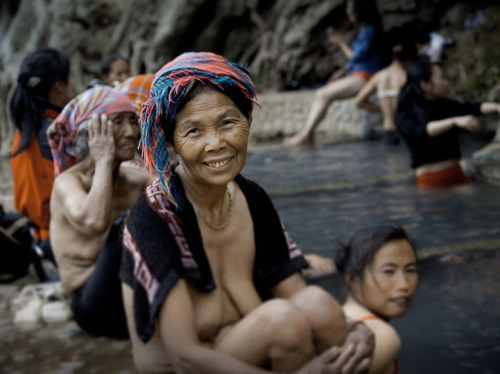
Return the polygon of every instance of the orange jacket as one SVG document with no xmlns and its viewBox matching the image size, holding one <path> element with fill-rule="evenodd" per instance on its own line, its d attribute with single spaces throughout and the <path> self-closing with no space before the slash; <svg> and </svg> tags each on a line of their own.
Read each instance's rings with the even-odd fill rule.
<svg viewBox="0 0 500 374">
<path fill-rule="evenodd" d="M 34 135 L 27 148 L 17 155 L 11 158 L 11 167 L 14 185 L 14 202 L 17 210 L 38 226 L 37 238 L 43 240 L 49 236 L 50 209 L 50 199 L 54 178 L 53 160 L 43 157 L 39 144 Z M 13 151 L 19 147 L 21 136 L 19 130 L 16 130 L 13 141 Z M 50 121 L 51 117 L 46 119 Z"/>
</svg>

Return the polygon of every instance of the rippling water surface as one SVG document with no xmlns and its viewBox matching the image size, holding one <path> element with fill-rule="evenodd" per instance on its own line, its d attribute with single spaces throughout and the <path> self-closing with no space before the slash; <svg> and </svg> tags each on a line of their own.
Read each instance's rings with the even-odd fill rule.
<svg viewBox="0 0 500 374">
<path fill-rule="evenodd" d="M 419 256 L 424 259 L 420 264 L 420 280 L 414 303 L 407 316 L 392 322 L 401 335 L 403 345 L 399 356 L 401 373 L 413 374 L 430 373 L 480 373 L 487 374 L 500 373 L 500 224 L 500 188 L 476 181 L 465 187 L 423 191 L 416 188 L 413 172 L 409 168 L 409 157 L 404 146 L 388 149 L 376 141 L 319 146 L 313 149 L 284 149 L 280 147 L 254 148 L 249 155 L 243 175 L 258 182 L 268 191 L 291 236 L 305 252 L 314 252 L 329 256 L 333 253 L 337 240 L 345 241 L 359 228 L 366 224 L 388 219 L 402 223 L 417 241 Z M 323 286 L 341 301 L 344 295 L 340 279 L 334 275 L 311 281 Z M 464 156 L 481 147 L 487 139 L 473 137 L 465 140 Z M 447 253 L 455 254 L 443 262 Z"/>
</svg>

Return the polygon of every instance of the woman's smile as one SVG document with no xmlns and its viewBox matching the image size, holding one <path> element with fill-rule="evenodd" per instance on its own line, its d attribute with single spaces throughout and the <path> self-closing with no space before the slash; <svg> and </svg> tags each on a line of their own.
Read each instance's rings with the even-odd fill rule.
<svg viewBox="0 0 500 374">
<path fill-rule="evenodd" d="M 232 159 L 232 157 L 218 161 L 216 161 L 204 162 L 204 164 L 209 166 L 210 167 L 219 169 L 227 165 Z"/>
</svg>

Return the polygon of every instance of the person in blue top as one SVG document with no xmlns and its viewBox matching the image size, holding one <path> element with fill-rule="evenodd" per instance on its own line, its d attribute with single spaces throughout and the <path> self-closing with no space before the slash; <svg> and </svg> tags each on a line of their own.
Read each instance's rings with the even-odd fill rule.
<svg viewBox="0 0 500 374">
<path fill-rule="evenodd" d="M 332 32 L 329 37 L 331 42 L 339 46 L 349 60 L 346 66 L 335 73 L 326 85 L 316 91 L 313 104 L 303 129 L 294 136 L 285 139 L 284 144 L 288 146 L 305 145 L 312 145 L 314 141 L 314 130 L 324 117 L 329 106 L 333 101 L 355 97 L 372 75 L 383 67 L 383 55 L 382 51 L 383 39 L 383 24 L 375 0 L 348 0 L 346 12 L 349 20 L 355 24 L 356 30 L 355 35 L 349 46 L 340 35 Z"/>
</svg>

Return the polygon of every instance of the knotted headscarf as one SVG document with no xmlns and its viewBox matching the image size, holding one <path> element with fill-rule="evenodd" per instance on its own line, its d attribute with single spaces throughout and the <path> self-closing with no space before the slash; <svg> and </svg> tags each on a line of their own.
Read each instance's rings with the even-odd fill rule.
<svg viewBox="0 0 500 374">
<path fill-rule="evenodd" d="M 119 91 L 127 95 L 136 107 L 139 113 L 141 110 L 142 105 L 146 102 L 150 95 L 150 92 L 154 77 L 154 74 L 142 74 L 135 76 L 131 77 L 119 84 L 116 88 Z"/>
<path fill-rule="evenodd" d="M 75 151 L 76 140 L 78 135 L 78 130 L 84 128 L 88 123 L 93 113 L 110 115 L 114 113 L 127 112 L 137 113 L 136 108 L 126 95 L 108 86 L 99 85 L 84 92 L 73 99 L 65 106 L 63 110 L 49 127 L 47 133 L 54 163 L 54 176 L 57 176 L 77 162 Z"/>
<path fill-rule="evenodd" d="M 151 175 L 158 178 L 168 199 L 176 206 L 178 206 L 172 195 L 172 190 L 170 185 L 171 169 L 167 147 L 167 140 L 162 124 L 175 124 L 175 118 L 184 103 L 186 96 L 193 87 L 195 82 L 199 82 L 203 84 L 210 83 L 218 87 L 223 91 L 229 87 L 236 88 L 249 100 L 257 104 L 255 100 L 255 90 L 251 75 L 245 68 L 228 60 L 224 57 L 208 52 L 189 52 L 181 55 L 165 65 L 155 74 L 150 97 L 142 107 L 140 120 L 141 128 L 141 140 L 144 161 L 149 168 Z"/>
</svg>

